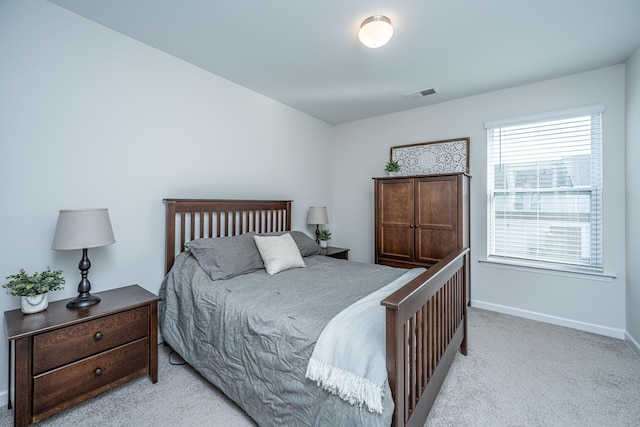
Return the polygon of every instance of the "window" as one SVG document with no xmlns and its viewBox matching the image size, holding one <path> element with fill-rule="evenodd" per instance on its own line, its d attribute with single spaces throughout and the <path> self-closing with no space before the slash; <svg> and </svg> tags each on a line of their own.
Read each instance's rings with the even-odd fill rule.
<svg viewBox="0 0 640 427">
<path fill-rule="evenodd" d="M 602 197 L 601 146 L 601 117 L 604 107 L 600 105 L 576 109 L 485 123 L 488 145 L 488 258 L 516 264 L 534 265 L 571 271 L 582 269 L 602 271 L 602 230 L 601 201 Z"/>
</svg>

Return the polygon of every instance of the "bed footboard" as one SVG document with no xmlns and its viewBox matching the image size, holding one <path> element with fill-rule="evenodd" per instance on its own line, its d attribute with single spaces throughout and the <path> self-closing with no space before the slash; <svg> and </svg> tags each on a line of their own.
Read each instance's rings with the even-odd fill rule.
<svg viewBox="0 0 640 427">
<path fill-rule="evenodd" d="M 466 333 L 467 329 L 466 302 L 468 249 L 462 249 L 452 253 L 406 285 L 382 301 L 382 305 L 386 307 L 386 355 L 389 381 L 395 404 L 393 426 L 423 426 L 451 365 L 459 348 L 462 354 L 466 355 Z"/>
</svg>

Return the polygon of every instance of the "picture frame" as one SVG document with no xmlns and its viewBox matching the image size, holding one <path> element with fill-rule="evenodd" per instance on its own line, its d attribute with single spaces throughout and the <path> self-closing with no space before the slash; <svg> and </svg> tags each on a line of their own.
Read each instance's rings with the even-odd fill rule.
<svg viewBox="0 0 640 427">
<path fill-rule="evenodd" d="M 436 174 L 459 173 L 469 173 L 469 153 L 470 137 L 459 138 L 404 145 L 394 146 L 390 147 L 390 159 L 399 163 L 401 168 L 397 176 L 427 175 Z"/>
</svg>

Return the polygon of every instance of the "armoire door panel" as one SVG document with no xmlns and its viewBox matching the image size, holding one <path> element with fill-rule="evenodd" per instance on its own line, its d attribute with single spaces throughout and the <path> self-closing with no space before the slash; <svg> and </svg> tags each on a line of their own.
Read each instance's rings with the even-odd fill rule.
<svg viewBox="0 0 640 427">
<path fill-rule="evenodd" d="M 381 241 L 380 257 L 391 258 L 401 260 L 412 260 L 414 256 L 414 237 L 413 230 L 408 227 L 401 227 L 390 225 L 383 225 L 383 229 Z"/>
<path fill-rule="evenodd" d="M 381 186 L 379 194 L 380 220 L 382 224 L 395 224 L 408 226 L 413 225 L 414 217 L 414 213 L 411 208 L 414 204 L 414 193 L 412 180 L 408 179 L 400 179 L 396 181 L 385 183 L 385 185 Z"/>
<path fill-rule="evenodd" d="M 450 225 L 456 221 L 457 211 L 455 202 L 457 195 L 456 186 L 452 184 L 452 180 L 447 176 L 442 178 L 428 178 L 417 180 L 416 187 L 416 201 L 415 205 L 416 213 L 416 221 L 419 225 L 428 224 L 433 224 Z"/>
<path fill-rule="evenodd" d="M 416 245 L 417 243 L 416 254 L 416 260 L 420 262 L 429 263 L 434 263 L 445 257 L 456 248 L 455 236 L 449 230 L 427 229 L 420 228 L 417 231 Z"/>
</svg>

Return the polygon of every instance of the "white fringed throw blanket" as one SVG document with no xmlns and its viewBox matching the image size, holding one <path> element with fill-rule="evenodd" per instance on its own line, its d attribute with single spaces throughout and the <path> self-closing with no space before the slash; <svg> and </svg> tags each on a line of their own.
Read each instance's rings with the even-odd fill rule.
<svg viewBox="0 0 640 427">
<path fill-rule="evenodd" d="M 319 337 L 307 367 L 306 377 L 317 382 L 318 385 L 353 405 L 366 406 L 370 412 L 383 413 L 382 401 L 384 384 L 387 379 L 385 327 L 385 308 L 379 303 L 386 297 L 425 271 L 425 268 L 416 268 L 409 271 L 394 281 L 354 303 L 335 316 L 326 326 Z"/>
</svg>

